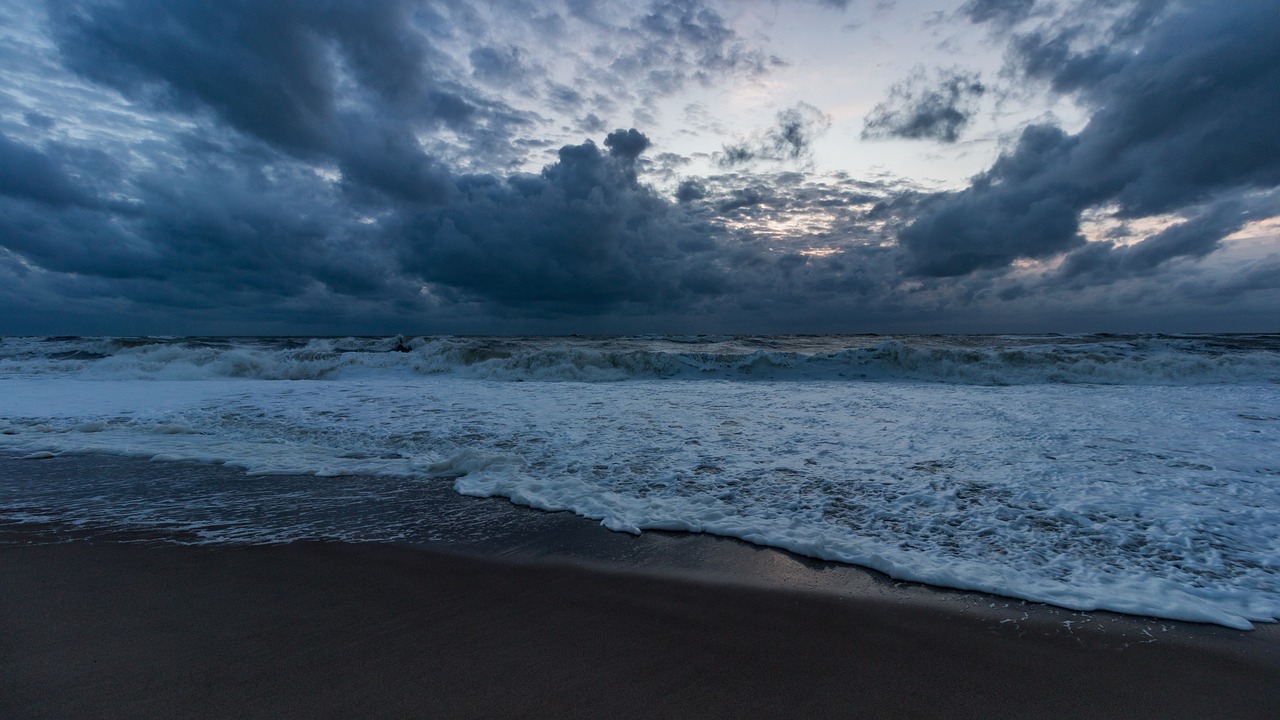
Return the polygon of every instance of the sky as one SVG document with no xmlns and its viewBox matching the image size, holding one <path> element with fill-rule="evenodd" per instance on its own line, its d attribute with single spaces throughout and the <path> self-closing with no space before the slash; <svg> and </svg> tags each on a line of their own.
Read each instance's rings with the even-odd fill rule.
<svg viewBox="0 0 1280 720">
<path fill-rule="evenodd" d="M 828 333 L 832 332 L 1280 332 L 1280 0 L 875 0 L 590 2 L 585 0 L 0 0 L 0 335 Z"/>
</svg>

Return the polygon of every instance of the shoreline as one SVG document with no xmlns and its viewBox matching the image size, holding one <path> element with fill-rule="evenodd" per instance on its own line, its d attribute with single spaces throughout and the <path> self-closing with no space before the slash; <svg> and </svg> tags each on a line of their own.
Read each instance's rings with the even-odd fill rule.
<svg viewBox="0 0 1280 720">
<path fill-rule="evenodd" d="M 991 595 L 897 581 L 873 571 L 710 535 L 658 532 L 618 534 L 568 512 L 548 513 L 499 500 L 464 497 L 440 483 L 429 485 L 432 517 L 454 539 L 428 543 L 304 541 L 281 544 L 178 544 L 173 530 L 132 530 L 106 525 L 11 522 L 0 528 L 0 716 L 18 718 L 125 716 L 214 717 L 482 716 L 593 715 L 664 717 L 846 716 L 854 714 L 970 717 L 1079 716 L 1174 717 L 1266 717 L 1280 700 L 1280 625 L 1260 625 L 1252 631 L 1104 612 L 1082 612 Z M 62 455 L 35 461 L 0 455 L 0 482 L 16 494 L 71 476 L 143 483 L 248 481 L 243 472 L 232 467 L 101 455 Z M 487 530 L 477 537 L 471 525 L 447 525 L 461 517 Z"/>
<path fill-rule="evenodd" d="M 1021 623 L 1034 617 L 1041 625 L 1059 625 L 1063 634 L 1118 627 L 1111 635 L 1140 637 L 1231 638 L 1241 634 L 1267 637 L 1280 648 L 1280 623 L 1255 623 L 1252 631 L 1240 631 L 1222 626 L 1101 610 L 1078 610 L 1001 595 L 895 579 L 871 568 L 804 556 L 782 549 L 711 534 L 647 530 L 639 535 L 610 531 L 595 521 L 567 511 L 550 512 L 516 504 L 505 498 L 475 498 L 454 492 L 451 477 L 409 481 L 398 477 L 340 476 L 341 483 L 413 484 L 421 490 L 409 499 L 423 526 L 414 536 L 397 539 L 286 535 L 283 540 L 209 541 L 190 529 L 163 522 L 152 528 L 92 522 L 82 517 L 44 523 L 13 520 L 0 513 L 0 545 L 75 540 L 102 542 L 149 542 L 227 546 L 277 544 L 296 540 L 390 544 L 529 563 L 566 563 L 600 570 L 688 580 L 927 605 L 953 613 L 983 616 L 997 623 Z M 6 483 L 39 514 L 41 502 L 58 503 L 65 499 L 40 497 L 43 488 L 58 487 L 68 476 L 93 487 L 93 494 L 133 493 L 142 486 L 162 486 L 173 494 L 164 500 L 170 504 L 184 492 L 205 492 L 211 487 L 237 494 L 250 485 L 272 484 L 265 499 L 273 499 L 278 483 L 310 484 L 332 482 L 336 479 L 297 475 L 251 475 L 232 465 L 180 460 L 157 460 L 104 453 L 52 453 L 33 459 L 0 450 L 0 503 Z M 217 521 L 206 519 L 206 525 L 219 526 Z M 48 512 L 66 512 L 53 506 Z"/>
<path fill-rule="evenodd" d="M 639 535 L 616 532 L 568 511 L 550 512 L 515 504 L 505 498 L 478 498 L 456 494 L 449 479 L 414 483 L 424 488 L 423 494 L 414 498 L 425 522 L 435 530 L 428 540 L 414 538 L 397 540 L 303 537 L 303 542 L 377 544 L 534 565 L 570 565 L 602 572 L 905 604 L 985 620 L 994 626 L 1035 627 L 1039 633 L 1076 637 L 1084 634 L 1117 646 L 1160 639 L 1234 647 L 1242 637 L 1252 637 L 1253 652 L 1275 653 L 1280 665 L 1280 623 L 1254 623 L 1254 630 L 1241 631 L 1218 625 L 1099 610 L 1078 610 L 1012 597 L 896 579 L 869 568 L 800 555 L 787 550 L 711 534 L 647 530 Z M 328 481 L 310 476 L 249 475 L 235 466 L 188 461 L 157 460 L 100 453 L 69 453 L 31 459 L 0 451 L 0 485 L 28 482 L 30 487 L 60 483 L 62 478 L 104 476 L 134 484 L 168 485 L 180 481 L 189 489 L 234 482 L 264 483 Z M 0 514 L 0 545 L 60 542 L 71 540 L 99 543 L 156 543 L 235 548 L 280 542 L 205 542 L 193 533 L 168 527 L 149 529 L 101 523 L 7 523 Z M 344 476 L 342 481 L 404 483 L 404 478 Z"/>
<path fill-rule="evenodd" d="M 220 717 L 500 716 L 617 717 L 939 716 L 958 717 L 1267 717 L 1280 699 L 1280 627 L 1260 624 L 1254 632 L 1104 612 L 1081 612 L 979 593 L 895 581 L 875 572 L 709 535 L 651 532 L 631 537 L 568 513 L 546 513 L 499 500 L 464 497 L 437 483 L 430 495 L 440 523 L 463 517 L 494 526 L 486 537 L 453 525 L 454 541 L 410 544 L 300 541 L 286 544 L 176 545 L 173 532 L 9 522 L 0 528 L 0 716 L 33 719 L 113 716 Z M 145 482 L 245 480 L 237 468 L 100 455 L 65 455 L 41 461 L 0 457 L 0 481 L 18 492 L 70 475 Z"/>
</svg>

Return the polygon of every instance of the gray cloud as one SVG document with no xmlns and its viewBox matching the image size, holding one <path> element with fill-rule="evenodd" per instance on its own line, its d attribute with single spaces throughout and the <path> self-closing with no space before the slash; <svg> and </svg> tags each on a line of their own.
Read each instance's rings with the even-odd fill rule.
<svg viewBox="0 0 1280 720">
<path fill-rule="evenodd" d="M 584 99 L 580 92 L 568 86 L 558 83 L 547 83 L 546 99 L 552 109 L 565 114 L 573 114 L 583 105 Z"/>
<path fill-rule="evenodd" d="M 976 111 L 976 102 L 986 91 L 986 87 L 980 80 L 979 74 L 955 68 L 936 71 L 934 79 L 927 78 L 923 68 L 917 67 L 906 79 L 892 86 L 887 100 L 877 105 L 865 119 L 862 134 L 863 139 L 895 137 L 911 139 L 929 139 L 950 143 L 957 142 L 961 132 Z"/>
<path fill-rule="evenodd" d="M 1057 88 L 1088 84 L 1081 98 L 1097 106 L 1086 127 L 1074 136 L 1045 124 L 1026 127 L 1016 145 L 963 191 L 932 196 L 919 203 L 919 214 L 899 236 L 914 273 L 933 276 L 961 275 L 982 268 L 1000 268 L 1019 258 L 1044 258 L 1082 246 L 1079 215 L 1088 208 L 1114 204 L 1123 219 L 1170 212 L 1194 212 L 1195 206 L 1246 189 L 1267 189 L 1280 184 L 1280 96 L 1280 12 L 1272 2 L 1249 0 L 1226 7 L 1194 5 L 1153 26 L 1136 52 L 1089 48 L 1073 53 L 1072 58 L 1104 58 L 1090 63 L 1087 73 L 1064 62 L 1061 73 L 1048 78 Z"/>
<path fill-rule="evenodd" d="M 1078 0 L 1059 4 L 1045 3 L 1038 6 L 1049 18 L 1030 29 L 1012 34 L 1009 46 L 1007 70 L 1012 74 L 1039 81 L 1047 81 L 1055 92 L 1089 94 L 1100 81 L 1123 67 L 1130 56 L 1141 48 L 1147 34 L 1175 3 L 1170 0 Z M 998 14 L 985 21 L 994 23 L 1002 34 L 1009 31 Z M 972 15 L 973 22 L 985 22 Z"/>
<path fill-rule="evenodd" d="M 33 111 L 24 111 L 23 116 L 24 120 L 27 125 L 41 130 L 49 130 L 56 124 L 56 120 L 49 116 L 39 112 Z"/>
<path fill-rule="evenodd" d="M 92 0 L 58 0 L 50 5 L 51 26 L 65 65 L 89 79 L 116 88 L 132 98 L 179 111 L 206 107 L 239 131 L 306 160 L 334 160 L 354 182 L 407 201 L 442 202 L 445 170 L 421 148 L 411 131 L 443 126 L 466 132 L 493 114 L 510 123 L 513 113 L 459 84 L 440 80 L 441 75 L 461 75 L 448 58 L 432 50 L 423 34 L 413 30 L 413 4 L 407 0 L 380 0 L 362 4 L 229 1 L 211 4 L 187 0 L 125 0 L 109 3 Z M 353 94 L 339 89 L 344 70 L 364 91 Z M 342 60 L 341 68 L 334 60 L 335 48 Z"/>
<path fill-rule="evenodd" d="M 526 78 L 528 71 L 522 58 L 523 52 L 518 48 L 509 46 L 501 47 L 483 46 L 471 50 L 468 56 L 474 76 L 489 83 L 503 87 L 522 81 Z"/>
<path fill-rule="evenodd" d="M 759 160 L 770 161 L 791 161 L 802 160 L 811 154 L 814 140 L 824 134 L 831 127 L 831 118 L 814 106 L 802 102 L 778 112 L 774 126 L 746 141 L 731 145 L 724 146 L 715 159 L 721 167 L 729 167 Z"/>
<path fill-rule="evenodd" d="M 649 138 L 634 128 L 627 130 L 618 129 L 606 137 L 604 143 L 611 155 L 629 166 L 650 146 Z"/>
<path fill-rule="evenodd" d="M 717 207 L 718 211 L 723 214 L 744 208 L 760 205 L 768 200 L 767 189 L 760 187 L 747 187 L 733 190 L 728 198 L 721 201 Z"/>
<path fill-rule="evenodd" d="M 1045 124 L 1031 126 L 964 192 L 934 194 L 901 179 L 811 175 L 805 163 L 831 119 L 803 103 L 780 113 L 775 124 L 724 151 L 730 169 L 708 177 L 686 177 L 697 165 L 609 122 L 684 86 L 768 72 L 775 62 L 706 1 L 655 2 L 636 11 L 621 3 L 583 3 L 564 7 L 505 0 L 495 9 L 534 21 L 506 32 L 466 3 L 409 0 L 199 3 L 181 0 L 55 0 L 51 5 L 52 53 L 42 38 L 18 53 L 14 33 L 0 39 L 0 51 L 31 60 L 21 70 L 34 93 L 6 87 L 0 131 L 0 300 L 11 310 L 4 329 L 42 332 L 60 316 L 77 332 L 397 332 L 406 327 L 455 332 L 625 330 L 636 327 L 740 330 L 909 329 L 1040 307 L 1113 307 L 1128 293 L 1149 293 L 1172 307 L 1249 297 L 1250 308 L 1275 309 L 1274 263 L 1264 261 L 1232 275 L 1216 260 L 1223 236 L 1270 212 L 1277 178 L 1275 133 L 1264 121 L 1277 115 L 1273 30 L 1263 2 L 1182 16 L 1160 3 L 1089 0 L 1108 23 L 1089 25 L 1086 14 L 1041 2 L 1023 14 L 1016 3 L 970 3 L 970 19 L 1014 28 L 1008 80 L 1042 83 L 1092 109 L 1092 121 L 1076 135 Z M 1113 207 L 1134 228 L 1149 214 L 1174 213 L 1184 220 L 1135 244 L 1082 243 L 1080 214 Z M 1066 255 L 1059 268 L 1039 274 L 1006 271 L 1011 259 Z M 691 104 L 685 112 L 690 130 L 717 131 L 711 112 Z M 1197 275 L 1184 274 L 1185 296 L 1169 290 L 1168 273 L 1194 262 Z M 528 102 L 554 118 L 515 108 L 488 94 L 496 87 L 508 102 Z M 514 171 L 542 157 L 553 159 L 537 174 Z"/>
<path fill-rule="evenodd" d="M 1110 283 L 1129 276 L 1150 273 L 1163 264 L 1178 258 L 1199 259 L 1220 248 L 1222 238 L 1241 229 L 1251 220 L 1264 219 L 1280 212 L 1280 192 L 1273 191 L 1269 193 L 1225 197 L 1194 213 L 1191 218 L 1175 224 L 1132 245 L 1117 245 L 1111 242 L 1093 242 L 1068 255 L 1056 278 L 1064 282 L 1078 284 Z"/>
<path fill-rule="evenodd" d="M 632 30 L 644 38 L 645 42 L 633 54 L 620 56 L 615 62 L 617 68 L 648 73 L 649 79 L 662 86 L 668 76 L 675 84 L 664 89 L 677 90 L 686 78 L 706 83 L 717 73 L 744 71 L 756 75 L 766 69 L 768 60 L 761 52 L 748 46 L 726 25 L 722 16 L 702 0 L 658 0 L 651 3 L 647 12 L 633 21 Z M 686 62 L 677 53 L 679 48 L 692 51 L 692 57 Z"/>
<path fill-rule="evenodd" d="M 704 185 L 695 179 L 688 179 L 681 182 L 678 187 L 675 196 L 678 202 L 686 203 L 705 198 L 707 195 L 707 191 Z"/>
<path fill-rule="evenodd" d="M 634 128 L 608 134 L 603 152 L 591 143 L 567 146 L 540 175 L 455 174 L 425 151 L 415 135 L 438 126 L 469 133 L 486 118 L 504 120 L 502 108 L 452 79 L 468 72 L 433 52 L 406 13 L 417 3 L 387 1 L 357 12 L 355 4 L 231 3 L 212 5 L 175 0 L 126 0 L 118 3 L 60 2 L 51 11 L 62 61 L 81 76 L 119 91 L 135 102 L 204 123 L 200 136 L 170 136 L 184 164 L 179 174 L 163 163 L 120 179 L 130 203 L 108 207 L 74 176 L 90 158 L 59 157 L 0 135 L 0 240 L 7 269 L 77 274 L 75 283 L 59 282 L 67 294 L 109 294 L 125 302 L 187 310 L 257 307 L 333 307 L 336 298 L 375 298 L 402 313 L 418 312 L 438 301 L 479 303 L 531 312 L 589 313 L 624 304 L 665 307 L 723 293 L 725 280 L 715 261 L 716 228 L 693 218 L 637 181 L 637 163 L 650 141 Z M 716 15 L 695 3 L 666 3 L 648 15 L 648 34 L 676 33 L 678 43 L 733 54 L 732 37 Z M 493 83 L 517 71 L 511 53 L 473 52 L 470 71 Z"/>
<path fill-rule="evenodd" d="M 504 179 L 488 176 L 459 178 L 459 200 L 437 211 L 407 216 L 400 231 L 408 240 L 402 249 L 405 268 L 428 281 L 509 306 L 587 313 L 623 303 L 642 303 L 653 309 L 694 302 L 698 296 L 714 295 L 725 290 L 725 280 L 714 264 L 714 228 L 690 222 L 682 212 L 636 181 L 632 164 L 649 141 L 634 130 L 613 132 L 606 141 L 611 152 L 603 153 L 592 142 L 561 148 L 558 161 L 538 175 L 519 175 Z"/>
<path fill-rule="evenodd" d="M 588 134 L 598 134 L 604 131 L 607 127 L 607 123 L 594 113 L 590 113 L 579 119 L 578 126 L 581 131 Z"/>
<path fill-rule="evenodd" d="M 14 141 L 0 132 L 0 195 L 31 200 L 58 207 L 92 204 L 93 200 L 77 184 L 60 165 L 53 161 L 44 153 L 32 147 Z"/>
<path fill-rule="evenodd" d="M 703 0 L 653 0 L 637 9 L 636 4 L 618 2 L 568 3 L 568 16 L 573 22 L 586 24 L 583 29 L 589 38 L 598 38 L 586 54 L 576 57 L 577 73 L 575 87 L 592 87 L 621 100 L 632 101 L 631 116 L 640 121 L 653 118 L 659 101 L 694 84 L 708 87 L 725 77 L 760 77 L 782 61 L 763 52 L 757 42 L 739 36 L 710 2 Z M 589 111 L 598 113 L 609 108 L 593 107 Z"/>
<path fill-rule="evenodd" d="M 257 169 L 244 161 L 227 163 L 191 155 L 180 177 L 159 171 L 141 174 L 132 181 L 137 200 L 129 209 L 70 207 L 54 213 L 8 202 L 0 213 L 0 243 L 45 271 L 80 274 L 87 281 L 109 279 L 116 280 L 104 293 L 159 307 L 238 307 L 247 304 L 269 304 L 315 290 L 350 295 L 371 295 L 384 293 L 388 268 L 368 226 L 353 221 L 337 188 L 288 161 Z"/>
<path fill-rule="evenodd" d="M 975 23 L 983 23 L 992 22 L 1007 26 L 1019 23 L 1030 16 L 1036 5 L 1036 0 L 971 0 L 961 7 L 960 12 Z"/>
</svg>

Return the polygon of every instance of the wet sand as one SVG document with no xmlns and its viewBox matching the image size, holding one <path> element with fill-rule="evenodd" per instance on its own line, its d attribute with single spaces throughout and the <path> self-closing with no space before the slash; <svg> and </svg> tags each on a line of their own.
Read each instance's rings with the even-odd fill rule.
<svg viewBox="0 0 1280 720">
<path fill-rule="evenodd" d="M 175 718 L 330 717 L 1269 717 L 1280 704 L 1280 665 L 1275 634 L 1215 630 L 1194 636 L 1184 630 L 1148 640 L 1137 632 L 1064 632 L 1059 616 L 1033 612 L 1020 622 L 936 603 L 802 591 L 607 570 L 567 562 L 505 561 L 390 545 L 327 543 L 218 548 L 78 541 L 0 547 L 0 716 L 10 718 L 160 717 Z"/>
<path fill-rule="evenodd" d="M 58 490 L 71 478 L 92 502 L 177 498 L 216 487 L 240 494 L 249 479 L 233 468 L 96 455 L 66 455 L 37 461 L 0 456 L 0 490 L 24 508 L 0 519 L 0 718 L 486 717 L 1270 717 L 1280 705 L 1280 626 L 1265 625 L 1252 632 L 1109 613 L 1078 612 L 1000 597 L 893 581 L 877 573 L 721 538 L 677 533 L 617 534 L 568 513 L 546 513 L 454 494 L 447 483 L 425 484 L 413 503 L 423 512 L 421 533 L 435 541 L 408 546 L 348 542 L 202 547 L 174 545 L 201 539 L 173 528 L 142 531 L 91 520 L 92 505 Z M 253 478 L 277 488 L 315 479 Z"/>
</svg>

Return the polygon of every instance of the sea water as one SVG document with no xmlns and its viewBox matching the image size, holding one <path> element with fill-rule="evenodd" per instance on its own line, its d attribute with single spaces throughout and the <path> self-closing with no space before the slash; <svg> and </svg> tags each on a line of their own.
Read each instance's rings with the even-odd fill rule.
<svg viewBox="0 0 1280 720">
<path fill-rule="evenodd" d="M 23 454 L 86 452 L 229 463 L 261 478 L 250 490 L 123 498 L 78 493 L 73 478 L 37 494 L 0 487 L 0 519 L 110 522 L 124 527 L 181 526 L 201 542 L 274 542 L 304 538 L 415 540 L 423 497 L 403 490 L 447 477 L 458 493 L 577 513 L 616 531 L 670 530 L 711 533 L 880 570 L 896 578 L 1047 602 L 1075 609 L 1103 609 L 1243 627 L 1280 618 L 1280 335 L 1223 336 L 929 336 L 526 338 L 8 338 L 0 342 L 0 449 Z M 322 523 L 291 526 L 262 507 L 319 500 L 334 505 Z M 378 513 L 342 512 L 342 497 L 381 500 Z M 280 474 L 312 476 L 311 485 L 281 481 Z"/>
</svg>

